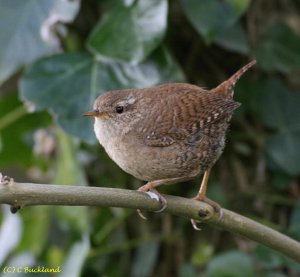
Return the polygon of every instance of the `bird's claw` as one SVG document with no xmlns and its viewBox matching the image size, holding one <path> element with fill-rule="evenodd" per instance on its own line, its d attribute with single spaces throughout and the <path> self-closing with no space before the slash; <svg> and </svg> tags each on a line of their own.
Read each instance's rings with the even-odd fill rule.
<svg viewBox="0 0 300 277">
<path fill-rule="evenodd" d="M 140 209 L 138 209 L 136 210 L 140 218 L 144 220 L 147 220 L 147 216 L 146 218 Z"/>
<path fill-rule="evenodd" d="M 203 230 L 202 229 L 198 227 L 197 223 L 201 221 L 196 221 L 195 219 L 191 219 L 191 223 L 193 228 L 195 229 L 193 230 L 199 231 Z"/>
<path fill-rule="evenodd" d="M 161 203 L 162 207 L 158 210 L 154 212 L 156 213 L 159 213 L 165 210 L 167 206 L 167 202 L 165 198 L 156 191 L 154 193 L 153 189 L 152 191 L 148 190 L 150 191 L 143 191 L 152 199 L 154 199 L 160 203 Z M 137 209 L 137 212 L 140 217 L 145 220 L 147 220 L 147 216 L 146 218 L 143 213 L 142 213 L 140 209 Z"/>
<path fill-rule="evenodd" d="M 217 211 L 215 211 L 219 214 L 217 222 L 220 222 L 222 220 L 224 213 L 222 208 L 221 208 Z"/>
<path fill-rule="evenodd" d="M 217 223 L 218 221 L 219 223 L 222 219 L 224 214 L 223 211 L 223 210 L 219 204 L 213 201 L 205 196 L 206 197 L 200 198 L 202 199 L 197 198 L 193 198 L 198 201 L 202 201 L 206 203 L 211 206 L 218 215 Z M 194 229 L 198 231 L 199 231 L 202 229 L 197 226 L 197 222 L 202 222 L 200 221 L 196 221 L 195 219 L 191 219 L 191 223 Z"/>
<path fill-rule="evenodd" d="M 203 230 L 199 227 L 198 226 L 197 224 L 202 222 L 200 221 L 198 221 L 194 219 L 191 219 L 191 223 L 194 230 L 199 231 Z M 218 213 L 219 214 L 217 222 L 220 222 L 223 217 L 223 209 L 221 208 L 217 210 L 215 210 L 217 214 Z"/>
<path fill-rule="evenodd" d="M 151 191 L 147 191 L 144 193 L 148 194 L 151 199 L 154 199 L 158 201 L 159 202 L 160 202 L 160 198 L 158 194 Z"/>
</svg>

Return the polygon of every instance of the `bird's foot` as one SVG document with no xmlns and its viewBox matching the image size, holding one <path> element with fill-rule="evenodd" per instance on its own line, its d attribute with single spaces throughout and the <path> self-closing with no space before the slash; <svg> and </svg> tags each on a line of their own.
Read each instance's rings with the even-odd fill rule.
<svg viewBox="0 0 300 277">
<path fill-rule="evenodd" d="M 199 227 L 198 228 L 198 223 L 199 223 L 201 222 L 194 219 L 191 219 L 191 223 L 193 228 L 195 229 L 193 230 L 199 231 L 203 230 Z"/>
<path fill-rule="evenodd" d="M 210 199 L 205 196 L 203 197 L 196 196 L 193 200 L 202 201 L 213 207 L 214 211 L 219 214 L 218 221 L 220 221 L 223 217 L 223 211 L 221 206 L 216 202 Z M 198 231 L 199 231 L 202 229 L 197 226 L 197 222 L 198 223 L 200 222 L 194 219 L 191 219 L 191 223 L 194 229 Z"/>
<path fill-rule="evenodd" d="M 150 198 L 157 200 L 161 205 L 161 207 L 159 210 L 155 211 L 157 213 L 162 212 L 167 206 L 167 200 L 154 188 L 152 183 L 150 182 L 145 185 L 139 188 L 138 191 L 143 192 L 144 192 L 150 196 Z M 137 209 L 137 212 L 140 217 L 145 220 L 147 220 L 147 219 L 143 214 L 140 209 Z"/>
</svg>

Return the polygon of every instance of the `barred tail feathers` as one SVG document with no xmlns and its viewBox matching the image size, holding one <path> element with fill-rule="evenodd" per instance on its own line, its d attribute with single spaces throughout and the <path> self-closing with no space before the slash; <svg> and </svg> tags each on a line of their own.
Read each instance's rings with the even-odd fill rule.
<svg viewBox="0 0 300 277">
<path fill-rule="evenodd" d="M 228 98 L 232 99 L 234 94 L 234 87 L 236 83 L 245 72 L 249 70 L 252 66 L 256 64 L 256 60 L 254 60 L 252 61 L 240 69 L 228 79 L 215 88 L 211 90 L 214 93 L 216 93 L 225 97 Z"/>
</svg>

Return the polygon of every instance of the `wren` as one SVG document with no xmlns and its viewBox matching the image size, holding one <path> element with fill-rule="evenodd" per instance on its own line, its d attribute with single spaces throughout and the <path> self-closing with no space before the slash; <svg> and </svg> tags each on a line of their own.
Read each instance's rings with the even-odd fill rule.
<svg viewBox="0 0 300 277">
<path fill-rule="evenodd" d="M 84 114 L 86 116 L 95 116 L 94 130 L 98 140 L 112 160 L 116 162 L 123 170 L 141 180 L 148 182 L 138 190 L 144 192 L 153 192 L 158 196 L 163 208 L 167 205 L 165 198 L 157 192 L 156 188 L 161 185 L 168 185 L 193 179 L 204 173 L 203 179 L 198 193 L 194 199 L 208 203 L 221 214 L 221 209 L 219 205 L 206 197 L 206 188 L 211 168 L 221 155 L 225 145 L 225 137 L 233 111 L 241 105 L 233 100 L 235 83 L 251 67 L 257 62 L 253 61 L 240 69 L 231 77 L 212 90 L 206 90 L 195 85 L 183 83 L 171 83 L 143 89 L 131 89 L 111 91 L 101 95 L 95 100 L 93 110 Z M 197 228 L 194 220 L 192 220 L 193 226 Z"/>
</svg>

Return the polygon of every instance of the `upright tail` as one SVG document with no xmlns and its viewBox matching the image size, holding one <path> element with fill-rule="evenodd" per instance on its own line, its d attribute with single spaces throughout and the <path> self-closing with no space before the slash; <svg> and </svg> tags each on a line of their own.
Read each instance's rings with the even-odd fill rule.
<svg viewBox="0 0 300 277">
<path fill-rule="evenodd" d="M 211 92 L 219 94 L 226 98 L 228 98 L 232 99 L 234 94 L 234 87 L 236 83 L 244 73 L 254 65 L 256 64 L 256 60 L 254 60 L 252 61 L 240 69 L 228 79 L 215 88 L 211 90 Z"/>
</svg>

